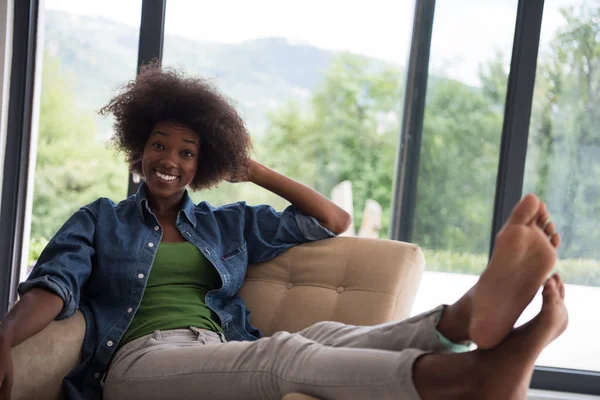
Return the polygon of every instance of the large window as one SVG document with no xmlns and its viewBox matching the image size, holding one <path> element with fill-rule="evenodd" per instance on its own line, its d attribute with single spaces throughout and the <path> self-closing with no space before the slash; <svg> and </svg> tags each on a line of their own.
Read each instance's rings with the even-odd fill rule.
<svg viewBox="0 0 600 400">
<path fill-rule="evenodd" d="M 253 138 L 257 160 L 334 198 L 354 215 L 354 226 L 347 234 L 386 237 L 388 233 L 396 151 L 399 135 L 406 65 L 409 52 L 414 5 L 412 1 L 371 1 L 367 8 L 363 2 L 329 1 L 307 1 L 300 3 L 267 0 L 200 3 L 171 0 L 167 3 L 163 65 L 184 68 L 189 72 L 208 78 L 233 101 L 247 123 Z M 215 205 L 244 199 L 252 204 L 267 203 L 280 210 L 286 205 L 283 200 L 251 184 L 224 184 L 214 190 L 193 194 L 195 200 L 208 200 Z M 195 19 L 202 14 L 202 24 Z"/>
<path fill-rule="evenodd" d="M 413 236 L 413 241 L 423 247 L 426 255 L 428 270 L 478 275 L 486 265 L 491 228 L 507 80 L 507 66 L 509 62 L 516 15 L 517 0 L 508 1 L 452 0 L 436 2 L 425 113 L 423 125 L 422 143 Z M 456 24 L 459 15 L 462 23 Z"/>
<path fill-rule="evenodd" d="M 426 270 L 412 313 L 419 313 L 440 304 L 455 301 L 474 283 L 487 264 L 494 202 L 508 73 L 518 1 L 445 0 L 436 2 L 431 48 L 430 65 L 422 138 L 422 143 L 412 241 L 420 245 L 425 253 Z"/>
<path fill-rule="evenodd" d="M 600 232 L 598 225 L 600 210 L 600 28 L 598 22 L 600 3 L 592 0 L 547 0 L 545 6 L 529 135 L 524 191 L 537 193 L 545 200 L 562 237 L 557 270 L 567 282 L 566 302 L 570 315 L 570 325 L 566 332 L 545 351 L 537 362 L 541 365 L 568 368 L 600 371 L 600 347 L 597 343 L 597 334 L 600 323 L 596 307 L 600 302 Z"/>
<path fill-rule="evenodd" d="M 29 267 L 33 264 L 48 241 L 65 221 L 80 207 L 100 197 L 108 197 L 117 202 L 127 196 L 127 167 L 120 156 L 116 156 L 109 143 L 112 132 L 112 118 L 98 116 L 97 112 L 109 99 L 119 85 L 135 77 L 136 70 L 141 0 L 124 2 L 117 1 L 97 3 L 54 0 L 46 0 L 44 11 L 44 49 L 40 114 L 29 252 Z M 20 280 L 27 277 L 28 269 L 23 269 Z"/>
<path fill-rule="evenodd" d="M 437 1 L 436 6 L 418 188 L 413 241 L 423 247 L 427 264 L 413 312 L 418 313 L 442 303 L 454 301 L 473 285 L 487 263 L 501 131 L 517 1 L 462 1 L 461 17 L 466 23 L 456 25 L 455 17 L 458 7 L 455 1 Z M 600 10 L 597 2 L 576 0 L 545 2 L 523 193 L 536 193 L 547 203 L 563 240 L 556 269 L 567 282 L 566 302 L 570 315 L 570 325 L 566 332 L 543 352 L 537 362 L 541 366 L 600 371 L 600 346 L 594 344 L 599 320 L 594 306 L 600 302 L 600 236 L 597 227 L 600 210 L 600 112 L 600 73 L 600 27 L 597 22 Z M 541 296 L 537 296 L 518 321 L 518 325 L 532 318 L 541 307 Z"/>
</svg>

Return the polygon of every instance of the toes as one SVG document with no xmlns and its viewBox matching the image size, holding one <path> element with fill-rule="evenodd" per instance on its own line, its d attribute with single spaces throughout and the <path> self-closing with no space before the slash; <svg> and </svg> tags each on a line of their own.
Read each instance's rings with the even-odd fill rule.
<svg viewBox="0 0 600 400">
<path fill-rule="evenodd" d="M 562 279 L 558 273 L 556 274 L 555 274 L 557 282 L 557 286 L 561 299 L 563 299 L 564 301 L 565 295 L 565 287 L 563 279 Z"/>
<path fill-rule="evenodd" d="M 538 227 L 540 227 L 546 234 L 550 237 L 555 230 L 555 226 L 551 219 L 545 203 L 541 202 L 538 213 L 535 220 Z"/>
<path fill-rule="evenodd" d="M 544 301 L 547 301 L 549 297 L 557 296 L 559 294 L 558 285 L 557 281 L 554 276 L 554 275 L 547 279 L 544 285 L 542 292 L 542 294 Z"/>
<path fill-rule="evenodd" d="M 544 229 L 547 223 L 550 219 L 549 213 L 547 209 L 547 207 L 545 203 L 540 201 L 540 204 L 536 218 L 536 219 L 537 224 Z"/>
<path fill-rule="evenodd" d="M 542 294 L 545 298 L 549 296 L 560 296 L 560 298 L 564 300 L 565 293 L 565 289 L 564 282 L 558 273 L 556 273 L 546 280 L 543 289 Z"/>
<path fill-rule="evenodd" d="M 544 233 L 549 239 L 552 245 L 556 248 L 560 245 L 561 239 L 560 235 L 556 231 L 556 227 L 555 223 L 551 221 L 549 211 L 548 213 L 546 203 L 540 202 L 539 210 L 537 215 L 535 219 L 536 223 Z"/>
<path fill-rule="evenodd" d="M 552 291 L 557 290 L 557 285 L 558 283 L 555 277 L 557 275 L 555 274 L 554 274 L 548 278 L 544 284 L 543 288 L 543 292 L 548 292 Z"/>
<path fill-rule="evenodd" d="M 538 214 L 540 207 L 540 201 L 536 195 L 530 194 L 524 197 L 514 208 L 509 218 L 508 223 L 519 224 L 527 224 L 534 220 Z"/>
<path fill-rule="evenodd" d="M 556 228 L 554 222 L 550 222 L 549 218 L 545 224 L 541 226 L 545 234 L 549 237 L 550 237 L 556 232 Z"/>
<path fill-rule="evenodd" d="M 558 248 L 561 242 L 561 237 L 559 233 L 555 232 L 551 235 L 550 240 L 550 241 L 554 248 Z"/>
</svg>

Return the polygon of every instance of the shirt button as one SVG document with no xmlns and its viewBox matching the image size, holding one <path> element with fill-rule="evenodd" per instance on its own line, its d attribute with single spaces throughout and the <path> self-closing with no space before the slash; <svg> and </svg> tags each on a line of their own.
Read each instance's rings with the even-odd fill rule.
<svg viewBox="0 0 600 400">
<path fill-rule="evenodd" d="M 148 242 L 148 247 L 152 248 L 154 245 L 151 241 L 149 244 Z"/>
<path fill-rule="evenodd" d="M 128 308 L 127 311 L 128 313 L 132 313 L 133 309 L 132 308 Z"/>
<path fill-rule="evenodd" d="M 108 347 L 112 347 L 114 343 L 113 342 L 109 340 L 107 343 L 107 345 Z"/>
<path fill-rule="evenodd" d="M 95 376 L 93 377 L 97 379 L 100 378 L 101 374 L 99 372 L 96 372 L 96 374 L 95 372 L 93 376 Z"/>
<path fill-rule="evenodd" d="M 157 225 L 157 226 L 154 227 L 154 230 L 157 231 L 161 228 Z"/>
<path fill-rule="evenodd" d="M 144 276 L 144 274 L 140 273 L 139 275 L 138 273 L 138 278 L 142 279 Z"/>
</svg>

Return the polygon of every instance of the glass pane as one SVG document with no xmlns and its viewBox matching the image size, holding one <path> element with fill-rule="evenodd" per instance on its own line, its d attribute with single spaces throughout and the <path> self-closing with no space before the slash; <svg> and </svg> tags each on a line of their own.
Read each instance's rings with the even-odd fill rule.
<svg viewBox="0 0 600 400">
<path fill-rule="evenodd" d="M 600 59 L 600 41 L 598 19 L 600 15 L 600 4 L 593 0 L 547 0 L 545 4 L 540 50 L 537 68 L 525 177 L 524 192 L 535 192 L 545 200 L 562 237 L 557 270 L 567 283 L 565 301 L 571 318 L 567 331 L 544 352 L 538 361 L 539 365 L 600 371 L 600 346 L 597 340 L 600 321 L 596 307 L 600 302 L 600 232 L 598 225 L 600 214 Z"/>
<path fill-rule="evenodd" d="M 414 1 L 371 1 L 368 8 L 361 2 L 307 0 L 301 4 L 273 0 L 208 2 L 197 2 L 171 0 L 167 3 L 164 65 L 185 68 L 187 72 L 210 79 L 226 95 L 232 99 L 251 131 L 257 161 L 317 189 L 326 196 L 330 196 L 354 215 L 354 227 L 346 234 L 387 237 L 391 202 L 395 160 L 403 98 L 406 60 L 409 52 L 414 6 Z M 195 201 L 206 200 L 216 205 L 241 200 L 254 204 L 267 203 L 281 210 L 287 202 L 252 184 L 223 184 L 216 189 L 193 194 Z M 196 23 L 198 14 L 206 16 L 201 24 Z M 367 203 L 368 217 L 362 218 Z M 337 186 L 336 195 L 332 197 L 332 190 Z"/>
<path fill-rule="evenodd" d="M 472 286 L 488 261 L 496 182 L 506 91 L 518 0 L 443 0 L 436 2 L 425 113 L 413 235 L 413 241 L 422 247 L 426 260 L 426 271 L 412 313 L 418 313 L 443 303 L 454 301 Z"/>
<path fill-rule="evenodd" d="M 72 213 L 82 206 L 100 197 L 107 197 L 118 203 L 127 196 L 127 167 L 122 158 L 109 148 L 109 140 L 112 135 L 112 118 L 99 116 L 97 112 L 110 98 L 116 87 L 135 77 L 137 65 L 137 51 L 141 10 L 141 0 L 123 2 L 119 1 L 89 2 L 46 0 L 44 12 L 44 52 L 34 192 L 28 264 L 31 267 L 48 241 Z M 21 280 L 26 278 L 29 269 L 22 269 Z"/>
</svg>

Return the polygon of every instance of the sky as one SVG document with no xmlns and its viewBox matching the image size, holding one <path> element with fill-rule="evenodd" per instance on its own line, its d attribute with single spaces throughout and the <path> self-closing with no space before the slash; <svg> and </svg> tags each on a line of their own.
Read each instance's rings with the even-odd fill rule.
<svg viewBox="0 0 600 400">
<path fill-rule="evenodd" d="M 415 0 L 305 0 L 298 2 L 275 0 L 227 0 L 213 1 L 191 0 L 167 0 L 165 33 L 206 41 L 236 43 L 262 37 L 285 37 L 292 43 L 301 42 L 332 50 L 346 50 L 406 65 L 409 53 Z M 477 73 L 480 62 L 493 58 L 496 50 L 502 51 L 508 58 L 511 52 L 518 0 L 437 0 L 429 69 L 474 85 L 478 83 Z M 140 27 L 141 0 L 45 0 L 45 8 L 63 10 L 73 14 L 102 16 L 135 27 Z M 582 0 L 546 0 L 541 41 L 543 47 L 562 22 L 557 9 Z"/>
</svg>

